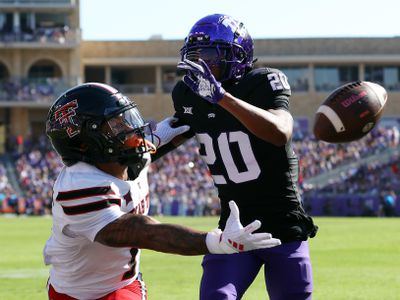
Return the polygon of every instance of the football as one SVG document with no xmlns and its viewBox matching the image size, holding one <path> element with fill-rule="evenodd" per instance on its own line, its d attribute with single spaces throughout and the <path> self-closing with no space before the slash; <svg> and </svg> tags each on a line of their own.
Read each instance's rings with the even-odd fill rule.
<svg viewBox="0 0 400 300">
<path fill-rule="evenodd" d="M 342 143 L 354 141 L 363 137 L 375 127 L 382 115 L 387 101 L 387 92 L 383 87 L 376 83 L 365 81 L 359 81 L 346 84 L 334 90 L 323 102 L 318 109 L 315 115 L 313 127 L 313 132 L 317 140 L 320 140 L 331 143 Z"/>
</svg>

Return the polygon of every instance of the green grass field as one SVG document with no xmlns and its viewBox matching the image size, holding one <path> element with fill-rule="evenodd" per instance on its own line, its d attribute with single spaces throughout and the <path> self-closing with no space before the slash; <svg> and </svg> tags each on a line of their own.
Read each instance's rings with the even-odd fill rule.
<svg viewBox="0 0 400 300">
<path fill-rule="evenodd" d="M 315 222 L 319 225 L 320 230 L 316 238 L 310 240 L 310 244 L 314 275 L 314 299 L 321 300 L 400 300 L 400 218 L 316 218 Z M 0 300 L 46 299 L 45 285 L 47 278 L 47 269 L 42 262 L 42 247 L 50 232 L 51 218 L 14 218 L 0 217 Z M 198 298 L 198 286 L 201 274 L 201 257 L 186 257 L 163 254 L 150 251 L 143 251 L 141 269 L 148 287 L 150 300 L 189 300 Z M 213 228 L 216 223 L 216 218 L 157 218 L 162 221 L 183 224 L 205 230 Z M 243 299 L 248 300 L 268 299 L 264 289 L 263 279 L 260 275 L 250 288 Z"/>
</svg>

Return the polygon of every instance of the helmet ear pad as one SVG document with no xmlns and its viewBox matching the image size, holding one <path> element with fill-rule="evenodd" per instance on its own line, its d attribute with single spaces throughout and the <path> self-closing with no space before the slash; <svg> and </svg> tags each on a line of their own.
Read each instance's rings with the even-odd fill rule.
<svg viewBox="0 0 400 300">
<path fill-rule="evenodd" d="M 85 146 L 86 146 L 86 150 L 84 154 L 86 158 L 85 161 L 94 164 L 103 162 L 107 162 L 109 159 L 109 154 L 115 151 L 106 151 L 109 147 L 108 143 L 106 142 L 104 134 L 101 131 L 101 123 L 91 120 L 86 120 L 82 125 L 82 129 L 80 134 Z M 104 161 L 101 159 L 99 158 L 104 158 Z M 95 157 L 97 159 L 91 159 Z"/>
<path fill-rule="evenodd" d="M 123 152 L 123 144 L 119 140 L 114 137 L 109 136 L 103 129 L 103 123 L 100 121 L 88 120 L 84 125 L 82 129 L 81 136 L 84 141 L 87 148 L 85 153 L 87 157 L 93 157 L 97 160 L 93 160 L 87 161 L 93 164 L 99 163 L 110 162 L 121 162 L 120 156 Z M 133 155 L 132 156 L 132 160 L 134 160 Z"/>
</svg>

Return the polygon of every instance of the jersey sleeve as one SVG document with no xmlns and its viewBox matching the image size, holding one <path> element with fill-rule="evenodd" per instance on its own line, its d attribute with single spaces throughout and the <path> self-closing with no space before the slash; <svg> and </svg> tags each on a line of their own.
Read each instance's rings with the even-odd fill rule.
<svg viewBox="0 0 400 300">
<path fill-rule="evenodd" d="M 291 95 L 291 91 L 287 76 L 283 72 L 278 69 L 267 68 L 263 68 L 258 70 L 254 75 L 255 76 L 251 79 L 255 81 L 256 88 L 255 92 L 257 95 L 256 99 L 257 103 L 254 103 L 258 106 L 265 109 L 281 109 L 289 111 L 289 99 Z"/>
<path fill-rule="evenodd" d="M 176 123 L 176 126 L 180 125 L 189 124 L 184 120 L 187 116 L 192 114 L 193 104 L 191 104 L 194 95 L 192 91 L 187 87 L 185 83 L 181 80 L 175 86 L 171 94 L 175 113 L 174 117 L 178 118 L 180 123 Z"/>
<path fill-rule="evenodd" d="M 112 184 L 106 183 L 96 186 L 60 192 L 55 196 L 55 213 L 62 217 L 63 231 L 67 231 L 70 236 L 79 237 L 85 237 L 90 240 L 94 241 L 96 234 L 104 227 L 126 213 L 121 210 L 122 198 L 118 190 Z"/>
<path fill-rule="evenodd" d="M 193 104 L 191 104 L 192 99 L 194 95 L 192 91 L 187 87 L 185 83 L 181 79 L 175 86 L 172 92 L 172 99 L 174 107 L 174 117 L 178 119 L 178 121 L 174 123 L 175 127 L 186 125 L 190 126 L 190 122 L 187 119 L 187 117 L 193 114 Z M 193 137 L 195 133 L 191 129 L 182 135 L 187 139 Z"/>
<path fill-rule="evenodd" d="M 120 217 L 124 214 L 120 209 L 114 206 L 115 207 L 110 207 L 97 212 L 91 212 L 86 214 L 79 217 L 69 217 L 70 221 L 71 220 L 67 226 L 68 231 L 72 232 L 74 235 L 84 237 L 88 239 L 93 242 L 98 232 L 107 225 Z"/>
<path fill-rule="evenodd" d="M 174 112 L 174 117 L 179 118 L 177 119 L 182 120 L 184 116 L 183 117 L 183 112 L 181 108 L 183 107 L 181 103 L 182 103 L 182 99 L 185 92 L 185 84 L 181 81 L 179 81 L 174 87 L 171 94 L 174 108 L 175 114 Z"/>
</svg>

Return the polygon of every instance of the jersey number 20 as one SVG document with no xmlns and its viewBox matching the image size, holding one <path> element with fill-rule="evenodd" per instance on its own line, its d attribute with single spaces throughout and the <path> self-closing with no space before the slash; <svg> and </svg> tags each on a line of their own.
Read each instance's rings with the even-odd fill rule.
<svg viewBox="0 0 400 300">
<path fill-rule="evenodd" d="M 214 148 L 214 144 L 212 138 L 206 133 L 201 133 L 196 135 L 200 144 L 203 144 L 204 148 L 205 154 L 200 156 L 209 166 L 221 162 L 217 160 L 216 150 L 218 150 L 220 155 L 219 156 L 226 170 L 227 175 L 230 180 L 236 183 L 240 183 L 252 180 L 257 179 L 261 172 L 261 170 L 256 160 L 251 147 L 249 136 L 245 133 L 241 131 L 237 131 L 233 132 L 225 132 L 221 133 L 215 142 L 216 147 Z M 239 147 L 241 158 L 246 166 L 247 170 L 240 172 L 236 164 L 233 156 L 230 150 L 230 143 L 237 143 Z M 226 184 L 227 181 L 224 175 L 213 174 L 213 179 L 216 184 Z"/>
<path fill-rule="evenodd" d="M 271 73 L 267 75 L 267 77 L 270 83 L 271 87 L 274 91 L 286 89 L 288 90 L 290 89 L 290 85 L 289 85 L 287 76 L 283 73 L 281 72 L 277 72 L 279 73 Z"/>
</svg>

